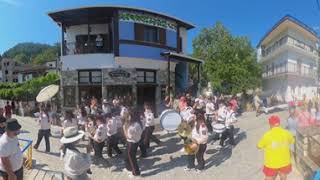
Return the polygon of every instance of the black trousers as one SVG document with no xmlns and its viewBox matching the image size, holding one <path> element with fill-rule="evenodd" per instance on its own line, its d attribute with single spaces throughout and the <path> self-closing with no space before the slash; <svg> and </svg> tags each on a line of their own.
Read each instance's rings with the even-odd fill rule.
<svg viewBox="0 0 320 180">
<path fill-rule="evenodd" d="M 161 142 L 157 137 L 153 135 L 153 132 L 155 128 L 155 126 L 148 126 L 150 127 L 146 127 L 145 132 L 146 130 L 145 135 L 143 142 L 144 141 L 145 148 L 149 148 L 150 146 L 150 140 L 154 141 L 157 144 L 161 143 Z"/>
<path fill-rule="evenodd" d="M 228 138 L 229 138 L 229 144 L 231 145 L 235 145 L 234 138 L 234 126 L 232 125 L 230 126 L 228 127 L 230 128 L 226 128 L 226 129 L 222 134 L 220 141 L 220 145 L 222 146 L 224 145 L 224 141 Z"/>
<path fill-rule="evenodd" d="M 118 143 L 125 145 L 126 144 L 126 140 L 123 130 L 123 128 L 118 128 L 117 133 L 118 138 L 117 136 Z"/>
<path fill-rule="evenodd" d="M 95 141 L 93 141 L 94 156 L 94 157 L 98 158 L 102 158 L 103 156 L 102 154 L 105 143 L 104 141 L 100 143 L 99 143 Z"/>
<path fill-rule="evenodd" d="M 197 159 L 198 165 L 197 169 L 202 170 L 204 169 L 205 165 L 204 154 L 206 150 L 207 146 L 207 144 L 201 144 L 200 143 L 198 152 L 194 155 L 187 155 L 188 164 L 187 167 L 191 169 L 191 168 L 195 168 L 195 159 Z"/>
<path fill-rule="evenodd" d="M 118 155 L 121 154 L 122 154 L 122 153 L 118 146 L 118 138 L 117 134 L 113 134 L 115 135 L 109 136 L 107 138 L 107 152 L 109 157 L 112 157 L 112 150 L 114 150 Z"/>
<path fill-rule="evenodd" d="M 23 180 L 23 167 L 21 167 L 21 168 L 13 173 L 16 175 L 17 179 L 18 180 Z M 4 180 L 8 180 L 8 174 L 6 172 L 2 171 L 0 171 L 0 177 L 4 178 L 2 179 Z"/>
<path fill-rule="evenodd" d="M 38 149 L 39 145 L 41 142 L 44 136 L 46 148 L 46 152 L 50 152 L 50 139 L 49 141 L 50 133 L 50 129 L 44 130 L 40 129 L 38 132 L 38 137 L 35 145 L 34 146 L 35 149 Z"/>
<path fill-rule="evenodd" d="M 207 114 L 206 117 L 206 125 L 208 129 L 208 132 L 212 133 L 213 132 L 212 123 L 213 119 L 213 115 L 209 114 Z"/>
<path fill-rule="evenodd" d="M 125 159 L 125 166 L 127 170 L 132 172 L 132 174 L 136 176 L 140 175 L 140 170 L 138 165 L 136 156 L 137 154 L 137 149 L 140 143 L 127 142 L 127 144 L 125 156 L 124 161 Z"/>
<path fill-rule="evenodd" d="M 140 149 L 141 153 L 141 157 L 147 157 L 147 149 L 144 143 L 144 140 L 146 136 L 147 131 L 146 130 L 145 128 L 141 136 L 141 138 L 138 144 L 138 146 Z"/>
</svg>

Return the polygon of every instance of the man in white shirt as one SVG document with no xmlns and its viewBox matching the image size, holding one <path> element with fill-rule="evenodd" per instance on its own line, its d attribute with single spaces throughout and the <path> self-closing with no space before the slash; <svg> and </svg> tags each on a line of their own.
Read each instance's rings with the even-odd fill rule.
<svg viewBox="0 0 320 180">
<path fill-rule="evenodd" d="M 96 160 L 104 160 L 103 156 L 102 154 L 105 143 L 105 141 L 107 137 L 107 129 L 105 120 L 102 116 L 98 116 L 96 119 L 97 127 L 96 131 L 93 137 L 94 143 L 93 141 L 94 154 L 94 158 L 96 158 Z"/>
<path fill-rule="evenodd" d="M 212 125 L 211 125 L 212 123 L 215 111 L 215 105 L 214 105 L 212 97 L 210 97 L 207 102 L 206 105 L 206 125 L 208 129 L 208 132 L 211 133 L 212 133 L 213 129 L 212 130 Z"/>
<path fill-rule="evenodd" d="M 20 132 L 21 126 L 16 119 L 8 119 L 7 122 L 6 132 L 1 136 L 0 141 L 0 177 L 2 177 L 2 179 L 9 180 L 22 180 L 23 178 L 23 155 L 20 149 L 18 140 L 17 136 Z"/>
<path fill-rule="evenodd" d="M 112 150 L 114 150 L 118 155 L 122 154 L 122 153 L 118 146 L 118 142 L 117 129 L 118 131 L 117 124 L 117 120 L 116 118 L 111 116 L 111 114 L 107 114 L 106 116 L 107 124 L 107 152 L 109 157 L 111 158 L 112 156 Z"/>
</svg>

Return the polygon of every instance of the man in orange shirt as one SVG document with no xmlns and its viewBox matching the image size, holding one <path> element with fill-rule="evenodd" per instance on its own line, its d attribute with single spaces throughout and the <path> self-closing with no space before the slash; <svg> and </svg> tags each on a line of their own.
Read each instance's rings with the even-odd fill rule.
<svg viewBox="0 0 320 180">
<path fill-rule="evenodd" d="M 291 133 L 280 126 L 280 117 L 273 115 L 269 119 L 270 130 L 266 132 L 260 140 L 257 146 L 259 149 L 263 149 L 265 153 L 264 156 L 264 166 L 263 171 L 266 177 L 265 180 L 274 180 L 279 173 L 279 175 L 281 180 L 286 180 L 287 176 L 292 170 L 291 163 L 290 145 L 294 144 L 294 139 Z"/>
</svg>

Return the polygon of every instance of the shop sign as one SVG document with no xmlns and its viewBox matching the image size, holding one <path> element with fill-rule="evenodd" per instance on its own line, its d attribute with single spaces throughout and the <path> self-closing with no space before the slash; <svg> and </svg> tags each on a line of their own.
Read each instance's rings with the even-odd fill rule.
<svg viewBox="0 0 320 180">
<path fill-rule="evenodd" d="M 109 76 L 113 78 L 124 77 L 125 78 L 129 78 L 130 77 L 130 73 L 126 71 L 119 69 L 117 70 L 116 70 L 109 72 Z"/>
<path fill-rule="evenodd" d="M 175 31 L 177 30 L 177 26 L 175 22 L 169 21 L 163 18 L 158 17 L 146 14 L 138 13 L 136 12 L 120 11 L 119 15 L 119 19 L 122 21 L 125 21 L 139 23 L 147 25 L 154 26 Z"/>
</svg>

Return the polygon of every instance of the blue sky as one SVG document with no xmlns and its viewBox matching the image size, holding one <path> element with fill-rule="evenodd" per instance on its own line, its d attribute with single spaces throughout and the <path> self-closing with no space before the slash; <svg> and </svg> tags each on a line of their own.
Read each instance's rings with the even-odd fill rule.
<svg viewBox="0 0 320 180">
<path fill-rule="evenodd" d="M 256 46 L 260 38 L 281 18 L 285 15 L 289 14 L 297 18 L 316 30 L 319 34 L 320 30 L 320 10 L 317 6 L 316 0 L 222 0 L 0 0 L 0 54 L 9 48 L 20 42 L 38 42 L 51 44 L 59 41 L 60 36 L 58 27 L 46 14 L 47 12 L 60 9 L 80 6 L 105 4 L 126 5 L 145 8 L 169 14 L 190 22 L 196 25 L 196 28 L 190 31 L 188 35 L 189 40 L 188 45 L 188 52 L 192 53 L 192 39 L 205 27 L 210 27 L 214 25 L 216 21 L 220 21 L 235 35 L 247 36 L 252 40 L 252 45 Z"/>
</svg>

